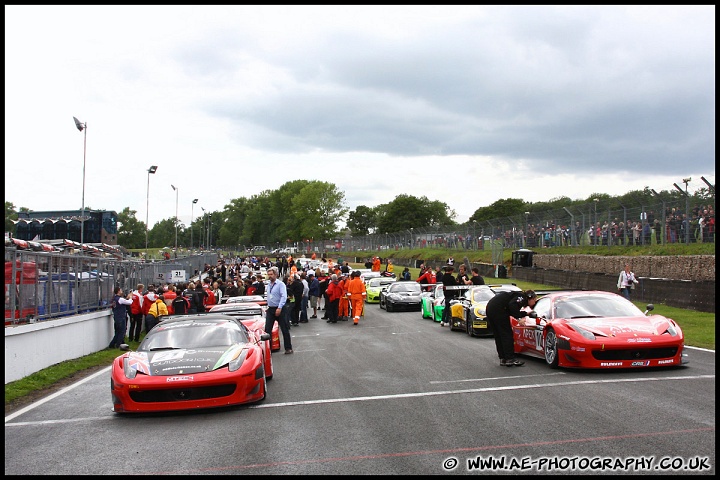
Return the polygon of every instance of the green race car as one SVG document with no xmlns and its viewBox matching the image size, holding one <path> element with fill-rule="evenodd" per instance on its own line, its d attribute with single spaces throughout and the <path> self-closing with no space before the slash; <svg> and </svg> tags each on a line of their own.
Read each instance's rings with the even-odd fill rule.
<svg viewBox="0 0 720 480">
<path fill-rule="evenodd" d="M 422 294 L 421 307 L 422 318 L 429 318 L 436 322 L 441 322 L 444 308 L 444 298 L 443 283 L 437 283 L 435 284 L 427 284 L 423 285 L 424 294 Z"/>
</svg>

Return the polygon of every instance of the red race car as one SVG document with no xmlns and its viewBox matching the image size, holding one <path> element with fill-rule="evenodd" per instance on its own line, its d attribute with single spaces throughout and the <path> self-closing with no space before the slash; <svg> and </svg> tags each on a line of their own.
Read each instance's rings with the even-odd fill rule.
<svg viewBox="0 0 720 480">
<path fill-rule="evenodd" d="M 243 321 L 243 322 L 250 329 L 252 325 L 256 325 L 251 328 L 257 330 L 259 329 L 264 331 L 265 325 L 265 317 L 266 307 L 253 302 L 238 302 L 215 305 L 208 312 L 215 313 L 221 313 L 232 316 Z M 276 320 L 271 331 L 270 347 L 273 352 L 280 350 L 280 332 L 278 323 Z M 252 319 L 252 323 L 247 321 Z"/>
<path fill-rule="evenodd" d="M 551 368 L 562 367 L 571 368 L 604 369 L 659 367 L 677 367 L 687 362 L 684 351 L 684 338 L 682 330 L 674 320 L 658 315 L 649 314 L 654 305 L 648 305 L 645 313 L 621 295 L 603 291 L 563 291 L 548 294 L 539 298 L 534 308 L 534 318 L 524 317 L 519 321 L 511 317 L 515 352 L 544 359 Z"/>
<path fill-rule="evenodd" d="M 193 315 L 175 316 L 159 323 L 147 334 L 136 351 L 125 352 L 113 361 L 111 372 L 111 390 L 113 410 L 118 413 L 128 413 L 191 410 L 251 403 L 264 400 L 267 394 L 267 380 L 272 377 L 272 363 L 266 352 L 270 335 L 256 330 L 250 330 L 237 319 L 221 314 L 206 313 Z"/>
<path fill-rule="evenodd" d="M 227 297 L 225 304 L 246 303 L 254 303 L 258 304 L 262 306 L 266 306 L 267 302 L 266 298 L 260 295 L 246 295 L 242 296 Z"/>
</svg>

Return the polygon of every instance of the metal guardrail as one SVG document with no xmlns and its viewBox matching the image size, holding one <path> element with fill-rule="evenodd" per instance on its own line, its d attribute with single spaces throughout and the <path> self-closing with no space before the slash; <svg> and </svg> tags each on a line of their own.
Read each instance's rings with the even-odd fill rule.
<svg viewBox="0 0 720 480">
<path fill-rule="evenodd" d="M 142 262 L 135 260 L 121 260 L 60 253 L 39 252 L 5 247 L 5 326 L 33 322 L 109 308 L 116 285 L 127 291 L 134 289 L 139 282 L 145 285 L 172 283 L 172 272 L 182 271 L 186 272 L 185 278 L 176 280 L 188 279 L 202 272 L 206 264 L 215 265 L 217 261 L 217 254 L 211 253 L 155 262 Z"/>
</svg>

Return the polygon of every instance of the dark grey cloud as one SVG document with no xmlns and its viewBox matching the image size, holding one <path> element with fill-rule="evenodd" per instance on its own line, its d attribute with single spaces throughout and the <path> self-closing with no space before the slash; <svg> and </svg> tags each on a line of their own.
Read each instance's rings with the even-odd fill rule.
<svg viewBox="0 0 720 480">
<path fill-rule="evenodd" d="M 363 151 L 401 156 L 446 155 L 492 156 L 510 162 L 522 159 L 551 172 L 591 172 L 599 167 L 639 172 L 660 167 L 669 174 L 682 174 L 691 160 L 697 169 L 714 169 L 715 141 L 715 86 L 714 49 L 701 47 L 714 44 L 714 24 L 691 14 L 686 25 L 673 21 L 671 33 L 666 22 L 648 24 L 643 17 L 634 18 L 622 10 L 596 10 L 597 17 L 587 10 L 529 7 L 524 11 L 501 9 L 483 18 L 469 19 L 450 28 L 429 29 L 421 35 L 394 41 L 357 31 L 336 31 L 271 52 L 249 35 L 225 31 L 218 35 L 225 43 L 219 46 L 211 41 L 180 57 L 186 69 L 205 71 L 237 83 L 203 105 L 208 114 L 223 116 L 236 126 L 240 140 L 255 148 L 285 152 L 331 151 L 336 152 Z M 258 57 L 282 76 L 273 88 L 254 95 L 244 90 L 243 76 Z"/>
</svg>

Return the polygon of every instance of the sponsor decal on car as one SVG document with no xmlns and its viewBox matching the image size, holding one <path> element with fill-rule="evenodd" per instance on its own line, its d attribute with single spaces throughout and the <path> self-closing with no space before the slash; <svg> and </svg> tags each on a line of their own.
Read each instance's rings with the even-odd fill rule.
<svg viewBox="0 0 720 480">
<path fill-rule="evenodd" d="M 627 339 L 627 342 L 630 343 L 648 343 L 653 341 L 649 338 L 639 337 L 641 338 L 631 338 Z"/>
<path fill-rule="evenodd" d="M 571 346 L 571 350 L 579 352 L 585 352 L 586 350 L 586 348 L 584 347 L 575 346 Z"/>
<path fill-rule="evenodd" d="M 178 376 L 168 377 L 165 381 L 169 383 L 181 381 L 194 381 L 194 377 L 192 375 L 188 376 Z"/>
<path fill-rule="evenodd" d="M 601 362 L 600 365 L 601 367 L 605 367 L 622 366 L 623 364 L 623 362 Z"/>
<path fill-rule="evenodd" d="M 148 361 L 146 353 L 131 352 L 127 358 L 129 368 L 133 369 L 146 374 L 149 374 L 150 372 Z"/>
<path fill-rule="evenodd" d="M 651 365 L 650 364 L 650 361 L 633 361 L 631 364 L 632 367 L 647 366 Z"/>
<path fill-rule="evenodd" d="M 176 367 L 167 367 L 159 370 L 159 372 L 166 372 L 171 370 L 175 371 L 179 374 L 183 374 L 185 369 L 191 369 L 195 370 L 204 368 L 200 365 L 193 365 L 191 366 L 183 365 L 179 367 L 175 366 Z"/>
<path fill-rule="evenodd" d="M 658 365 L 663 364 L 671 364 L 675 363 L 675 360 L 673 359 L 669 359 L 667 360 L 660 360 L 656 363 L 660 364 Z"/>
<path fill-rule="evenodd" d="M 184 350 L 174 350 L 170 351 L 158 352 L 153 355 L 152 363 L 154 365 L 160 362 L 183 358 L 184 354 L 185 354 Z"/>
</svg>

